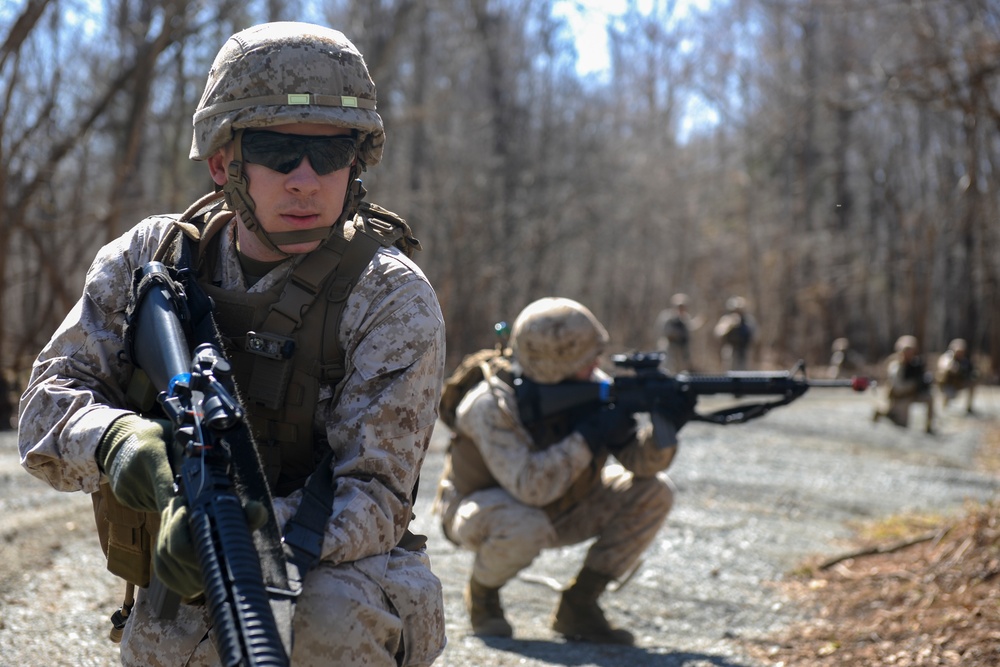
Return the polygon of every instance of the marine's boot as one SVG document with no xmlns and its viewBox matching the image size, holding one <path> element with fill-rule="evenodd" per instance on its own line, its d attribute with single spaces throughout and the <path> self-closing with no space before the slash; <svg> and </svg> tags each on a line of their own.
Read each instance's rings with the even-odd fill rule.
<svg viewBox="0 0 1000 667">
<path fill-rule="evenodd" d="M 613 578 L 585 567 L 580 572 L 571 586 L 563 592 L 553 623 L 553 629 L 570 640 L 594 643 L 632 645 L 635 641 L 631 632 L 611 626 L 597 602 L 598 598 Z"/>
<path fill-rule="evenodd" d="M 500 588 L 489 588 L 470 578 L 465 594 L 465 599 L 474 636 L 512 637 L 513 632 L 512 627 L 505 619 L 499 596 Z"/>
</svg>

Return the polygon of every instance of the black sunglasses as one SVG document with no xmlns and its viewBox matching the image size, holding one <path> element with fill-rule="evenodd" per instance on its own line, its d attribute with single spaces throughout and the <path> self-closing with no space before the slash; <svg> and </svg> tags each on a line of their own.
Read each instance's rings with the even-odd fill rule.
<svg viewBox="0 0 1000 667">
<path fill-rule="evenodd" d="M 308 157 L 310 164 L 315 172 L 320 175 L 325 175 L 349 166 L 354 162 L 357 153 L 356 140 L 352 135 L 320 136 L 300 135 L 266 131 L 248 131 L 243 133 L 242 144 L 243 158 L 248 162 L 258 164 L 286 175 L 299 166 L 304 157 Z"/>
</svg>

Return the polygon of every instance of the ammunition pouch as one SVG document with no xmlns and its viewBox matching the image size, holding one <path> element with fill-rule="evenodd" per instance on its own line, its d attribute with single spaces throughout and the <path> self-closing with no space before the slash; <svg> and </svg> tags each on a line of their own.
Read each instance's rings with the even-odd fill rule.
<svg viewBox="0 0 1000 667">
<path fill-rule="evenodd" d="M 107 559 L 107 569 L 113 574 L 136 586 L 145 587 L 149 585 L 152 572 L 152 553 L 161 520 L 158 514 L 139 511 L 124 506 L 115 497 L 107 483 L 102 483 L 98 491 L 91 494 L 100 544 Z"/>
</svg>

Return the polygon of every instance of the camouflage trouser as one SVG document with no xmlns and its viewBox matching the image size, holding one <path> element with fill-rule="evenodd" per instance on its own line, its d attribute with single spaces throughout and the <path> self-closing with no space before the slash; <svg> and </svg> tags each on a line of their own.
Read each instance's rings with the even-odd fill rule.
<svg viewBox="0 0 1000 667">
<path fill-rule="evenodd" d="M 445 645 L 443 609 L 440 581 L 431 573 L 426 553 L 393 549 L 392 556 L 382 555 L 337 566 L 321 562 L 309 572 L 297 602 L 293 624 L 294 644 L 291 662 L 297 667 L 312 665 L 364 666 L 431 665 Z M 122 664 L 128 667 L 215 667 L 221 663 L 207 629 L 207 611 L 205 606 L 182 605 L 175 620 L 166 621 L 153 617 L 145 589 L 141 589 L 125 629 L 121 649 Z"/>
<path fill-rule="evenodd" d="M 748 349 L 744 346 L 735 346 L 728 344 L 723 344 L 721 351 L 721 356 L 723 367 L 725 371 L 740 371 L 747 370 L 748 366 Z"/>
<path fill-rule="evenodd" d="M 915 397 L 893 397 L 889 399 L 887 408 L 885 414 L 895 425 L 906 428 L 909 424 L 911 406 L 915 404 L 924 404 L 926 407 L 926 414 L 925 429 L 929 430 L 933 427 L 934 407 L 934 403 L 932 395 L 928 393 L 919 395 Z"/>
<path fill-rule="evenodd" d="M 447 529 L 450 537 L 476 554 L 471 576 L 487 587 L 500 587 L 532 562 L 543 549 L 580 543 L 594 537 L 598 538 L 589 549 L 584 565 L 598 572 L 619 579 L 633 568 L 662 525 L 672 505 L 673 487 L 666 475 L 638 479 L 619 465 L 607 465 L 602 472 L 602 483 L 588 497 L 554 520 L 542 509 L 523 505 L 500 487 L 473 493 L 461 500 Z"/>
<path fill-rule="evenodd" d="M 666 349 L 667 354 L 666 361 L 668 371 L 673 374 L 677 374 L 686 371 L 693 371 L 693 366 L 689 343 L 676 343 L 670 343 L 660 349 Z"/>
<path fill-rule="evenodd" d="M 943 400 L 943 406 L 947 408 L 951 401 L 956 399 L 959 393 L 964 390 L 967 390 L 966 401 L 966 410 L 972 413 L 975 388 L 975 383 L 971 382 L 942 382 L 939 385 Z"/>
</svg>

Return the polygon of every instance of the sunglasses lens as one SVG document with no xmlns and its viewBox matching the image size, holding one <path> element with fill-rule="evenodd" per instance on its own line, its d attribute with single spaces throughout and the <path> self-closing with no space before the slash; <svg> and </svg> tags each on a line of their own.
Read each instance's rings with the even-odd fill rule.
<svg viewBox="0 0 1000 667">
<path fill-rule="evenodd" d="M 311 167 L 320 175 L 325 175 L 349 166 L 356 157 L 355 138 L 348 136 L 308 136 L 262 131 L 244 132 L 242 143 L 243 156 L 246 161 L 264 166 L 280 173 L 287 174 L 298 167 L 304 157 L 308 157 Z"/>
<path fill-rule="evenodd" d="M 301 161 L 303 154 L 303 146 L 293 138 L 279 133 L 265 132 L 248 132 L 243 135 L 242 146 L 243 156 L 246 161 L 264 166 L 270 169 L 286 174 L 293 170 Z"/>
<path fill-rule="evenodd" d="M 307 153 L 310 163 L 317 174 L 324 175 L 350 166 L 356 158 L 356 145 L 353 137 L 327 137 L 310 140 L 307 145 Z"/>
</svg>

